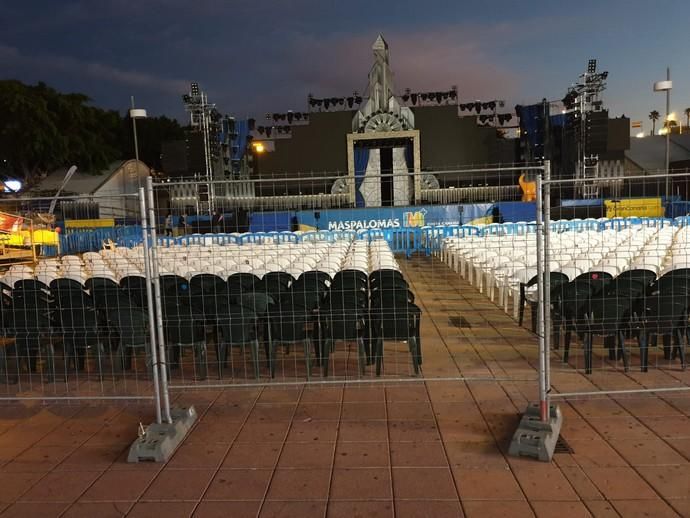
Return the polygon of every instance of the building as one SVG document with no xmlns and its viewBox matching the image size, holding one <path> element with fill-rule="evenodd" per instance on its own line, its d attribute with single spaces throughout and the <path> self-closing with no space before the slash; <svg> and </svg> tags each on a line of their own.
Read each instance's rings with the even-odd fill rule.
<svg viewBox="0 0 690 518">
<path fill-rule="evenodd" d="M 62 220 L 105 219 L 116 219 L 139 218 L 140 212 L 138 197 L 122 195 L 137 195 L 140 186 L 144 186 L 147 178 L 153 171 L 143 162 L 132 159 L 112 163 L 108 168 L 96 174 L 91 174 L 78 170 L 65 182 L 67 168 L 59 169 L 49 174 L 34 186 L 27 195 L 48 198 L 37 210 L 46 211 L 50 203 L 49 198 L 57 195 L 63 198 L 56 206 L 56 212 L 60 214 Z"/>
</svg>

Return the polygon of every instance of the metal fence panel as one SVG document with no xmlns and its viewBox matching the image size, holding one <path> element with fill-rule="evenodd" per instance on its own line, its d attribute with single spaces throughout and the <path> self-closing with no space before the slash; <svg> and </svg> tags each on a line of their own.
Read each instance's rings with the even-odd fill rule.
<svg viewBox="0 0 690 518">
<path fill-rule="evenodd" d="M 688 307 L 690 300 L 690 264 L 688 255 L 690 232 L 686 201 L 689 193 L 690 173 L 684 170 L 661 174 L 629 174 L 596 182 L 591 180 L 549 179 L 544 181 L 545 206 L 543 212 L 546 240 L 543 256 L 545 267 L 545 292 L 542 305 L 528 293 L 526 299 L 531 311 L 543 307 L 545 312 L 544 333 L 551 345 L 550 361 L 543 367 L 553 401 L 577 398 L 689 390 L 685 351 L 688 337 Z M 578 201 L 577 215 L 561 201 L 583 190 L 583 183 L 594 183 L 601 198 Z"/>
<path fill-rule="evenodd" d="M 513 382 L 525 401 L 537 381 L 538 346 L 526 331 L 518 329 L 496 304 L 474 290 L 487 291 L 492 262 L 463 263 L 463 272 L 455 261 L 465 261 L 452 246 L 479 238 L 493 244 L 495 257 L 515 239 L 535 238 L 535 203 L 515 189 L 519 175 L 538 172 L 542 167 L 510 167 L 423 173 L 419 192 L 445 190 L 445 196 L 414 196 L 415 174 L 406 175 L 409 184 L 397 194 L 395 184 L 390 206 L 363 206 L 352 190 L 361 188 L 356 175 L 261 178 L 239 196 L 194 199 L 190 192 L 239 193 L 238 181 L 216 181 L 212 189 L 184 180 L 152 184 L 150 193 L 157 236 L 152 243 L 154 287 L 161 347 L 171 390 L 242 385 L 355 383 L 383 381 L 474 380 Z M 385 184 L 382 174 L 368 174 L 368 180 Z M 486 185 L 498 177 L 505 183 L 500 189 Z M 405 203 L 395 203 L 395 196 L 404 191 Z M 251 229 L 252 220 L 262 227 Z"/>
<path fill-rule="evenodd" d="M 43 210 L 52 199 L 40 198 L 3 198 L 0 202 L 0 212 L 4 213 L 0 230 L 0 287 L 2 294 L 0 309 L 0 400 L 11 401 L 42 400 L 73 401 L 96 400 L 152 400 L 160 419 L 154 336 L 149 326 L 149 310 L 153 307 L 146 291 L 151 279 L 145 260 L 133 251 L 146 251 L 144 237 L 147 233 L 142 191 L 139 195 L 93 197 L 92 202 L 102 207 L 130 207 L 127 224 L 104 228 L 58 228 L 54 217 Z M 59 197 L 55 206 L 74 204 L 74 198 Z M 100 225 L 99 220 L 84 220 L 85 224 Z M 115 250 L 129 250 L 125 255 Z"/>
</svg>

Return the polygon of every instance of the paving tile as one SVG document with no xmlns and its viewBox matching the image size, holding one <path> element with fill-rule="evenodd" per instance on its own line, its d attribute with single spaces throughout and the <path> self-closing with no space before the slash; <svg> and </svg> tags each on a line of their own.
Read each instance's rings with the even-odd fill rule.
<svg viewBox="0 0 690 518">
<path fill-rule="evenodd" d="M 204 493 L 215 472 L 214 470 L 198 469 L 191 470 L 169 469 L 163 469 L 158 475 L 140 499 L 144 501 L 178 501 L 182 500 L 193 501 L 198 501 Z"/>
<path fill-rule="evenodd" d="M 386 442 L 338 442 L 336 448 L 334 465 L 336 468 L 357 467 L 388 467 L 390 464 L 388 445 Z"/>
<path fill-rule="evenodd" d="M 307 422 L 301 421 L 293 422 L 287 437 L 287 442 L 314 442 L 318 441 L 325 442 L 335 442 L 338 431 L 338 421 L 311 421 Z"/>
<path fill-rule="evenodd" d="M 50 503 L 18 502 L 4 510 L 2 514 L 3 518 L 56 518 L 62 514 L 65 511 L 69 504 L 65 503 Z"/>
<path fill-rule="evenodd" d="M 592 501 L 584 501 L 585 505 L 591 514 L 595 518 L 619 518 L 620 516 L 614 507 L 612 503 L 605 500 L 596 500 Z"/>
<path fill-rule="evenodd" d="M 644 423 L 648 427 L 661 437 L 666 438 L 690 438 L 690 416 L 664 416 L 662 417 L 642 417 L 641 419 Z"/>
<path fill-rule="evenodd" d="M 235 442 L 230 449 L 222 464 L 222 468 L 226 469 L 233 468 L 275 468 L 282 447 L 282 443 L 272 442 L 255 443 L 247 442 Z"/>
<path fill-rule="evenodd" d="M 300 400 L 300 404 L 307 403 L 340 403 L 343 398 L 344 386 L 324 386 L 312 387 L 306 386 L 303 391 Z"/>
<path fill-rule="evenodd" d="M 427 402 L 387 402 L 388 412 L 388 419 L 399 420 L 407 419 L 414 420 L 429 420 L 434 419 L 434 414 L 432 406 Z"/>
<path fill-rule="evenodd" d="M 257 401 L 259 403 L 285 403 L 296 402 L 299 400 L 301 393 L 301 388 L 265 388 L 261 393 Z"/>
<path fill-rule="evenodd" d="M 494 441 L 489 442 L 467 441 L 462 442 L 444 442 L 445 449 L 451 465 L 460 467 L 466 469 L 474 468 L 481 469 L 508 469 L 508 463 L 500 450 Z"/>
<path fill-rule="evenodd" d="M 444 442 L 459 442 L 472 441 L 485 442 L 491 439 L 492 435 L 485 421 L 483 420 L 464 419 L 444 420 L 438 419 L 438 428 Z"/>
<path fill-rule="evenodd" d="M 77 471 L 82 470 L 86 471 L 105 470 L 111 466 L 123 452 L 123 448 L 117 445 L 107 446 L 98 445 L 94 446 L 89 446 L 85 445 L 75 450 L 59 464 L 55 467 L 55 471 Z"/>
<path fill-rule="evenodd" d="M 328 503 L 327 518 L 393 518 L 394 514 L 394 506 L 392 501 L 332 501 Z"/>
<path fill-rule="evenodd" d="M 385 396 L 384 387 L 378 384 L 375 386 L 355 386 L 349 385 L 345 387 L 343 394 L 343 403 L 354 402 L 366 402 L 385 401 Z"/>
<path fill-rule="evenodd" d="M 640 500 L 633 499 L 629 500 L 616 500 L 611 503 L 623 518 L 640 518 L 644 517 L 655 518 L 677 518 L 677 513 L 666 503 L 660 499 L 646 500 Z"/>
<path fill-rule="evenodd" d="M 229 449 L 229 445 L 221 443 L 199 443 L 195 442 L 189 443 L 185 441 L 177 450 L 167 464 L 169 467 L 185 469 L 204 468 L 217 468 L 221 463 Z"/>
<path fill-rule="evenodd" d="M 610 440 L 621 439 L 638 439 L 643 440 L 653 436 L 653 432 L 636 418 L 631 416 L 620 416 L 616 417 L 605 417 L 589 418 L 588 423 L 604 437 Z"/>
<path fill-rule="evenodd" d="M 421 421 L 423 420 L 388 420 L 389 437 L 391 442 L 396 442 L 400 441 L 411 442 L 438 441 L 440 440 L 438 429 L 435 421 L 431 420 Z"/>
<path fill-rule="evenodd" d="M 333 463 L 333 458 L 335 446 L 334 442 L 311 441 L 307 443 L 294 442 L 285 444 L 278 463 L 278 467 L 283 468 L 330 468 Z"/>
<path fill-rule="evenodd" d="M 527 502 L 523 501 L 471 501 L 465 502 L 463 499 L 463 506 L 465 514 L 468 518 L 529 518 L 535 516 Z"/>
<path fill-rule="evenodd" d="M 556 465 L 548 463 L 535 463 L 531 466 L 517 466 L 513 468 L 513 473 L 529 501 L 535 500 L 556 501 L 561 502 L 579 500 L 578 496 L 566 478 Z"/>
<path fill-rule="evenodd" d="M 128 518 L 149 518 L 153 516 L 164 516 L 167 518 L 188 518 L 191 514 L 196 506 L 196 504 L 191 502 L 139 502 L 133 506 L 127 515 Z"/>
<path fill-rule="evenodd" d="M 109 518 L 117 518 L 124 517 L 134 504 L 134 502 L 86 502 L 88 503 L 76 502 L 61 516 L 64 518 L 84 518 L 88 517 Z"/>
<path fill-rule="evenodd" d="M 588 500 L 595 501 L 604 499 L 602 494 L 588 477 L 581 467 L 577 466 L 560 466 L 561 471 L 577 494 L 582 500 Z"/>
<path fill-rule="evenodd" d="M 118 470 L 110 470 L 103 473 L 86 492 L 82 496 L 80 500 L 85 502 L 92 501 L 136 501 L 156 475 L 156 471 Z"/>
<path fill-rule="evenodd" d="M 195 510 L 193 516 L 195 518 L 256 518 L 261 506 L 261 501 L 202 501 Z"/>
<path fill-rule="evenodd" d="M 265 502 L 258 517 L 263 518 L 291 518 L 295 517 L 306 518 L 323 518 L 326 512 L 327 501 L 269 501 Z"/>
<path fill-rule="evenodd" d="M 571 456 L 574 463 L 583 467 L 627 467 L 629 464 L 606 440 L 580 440 L 572 441 L 568 440 L 568 444 L 570 445 L 574 452 Z M 564 463 L 564 458 L 559 457 L 559 462 Z"/>
<path fill-rule="evenodd" d="M 0 488 L 3 488 L 0 492 L 0 503 L 12 503 L 20 497 L 22 493 L 28 490 L 45 475 L 38 472 L 27 472 L 9 473 L 0 471 Z"/>
<path fill-rule="evenodd" d="M 338 434 L 338 441 L 344 441 L 363 442 L 367 441 L 372 442 L 384 442 L 388 441 L 388 429 L 386 421 L 382 420 L 380 421 L 345 421 L 341 422 Z"/>
<path fill-rule="evenodd" d="M 479 500 L 525 500 L 524 495 L 513 474 L 509 469 L 501 469 L 481 470 L 473 469 L 453 468 L 453 471 L 458 492 L 462 501 Z"/>
<path fill-rule="evenodd" d="M 390 446 L 391 452 L 391 464 L 395 467 L 447 467 L 448 463 L 442 443 L 438 441 L 434 442 L 392 442 Z"/>
<path fill-rule="evenodd" d="M 375 401 L 371 402 L 347 402 L 342 404 L 342 420 L 369 420 L 386 419 L 386 404 L 382 401 Z"/>
<path fill-rule="evenodd" d="M 230 443 L 234 440 L 242 425 L 241 421 L 233 421 L 223 417 L 209 416 L 207 413 L 196 425 L 185 440 L 185 444 L 199 442 L 207 444 L 214 443 L 221 443 L 226 444 Z"/>
<path fill-rule="evenodd" d="M 284 440 L 288 431 L 290 423 L 289 421 L 274 421 L 270 422 L 265 422 L 246 424 L 241 430 L 235 441 L 246 442 L 278 442 Z"/>
<path fill-rule="evenodd" d="M 676 464 L 687 464 L 687 460 L 664 441 L 656 437 L 652 437 L 642 440 L 631 439 L 625 440 L 616 440 L 614 444 L 615 448 L 630 465 L 635 466 Z"/>
<path fill-rule="evenodd" d="M 330 494 L 330 500 L 357 500 L 392 499 L 391 488 L 390 472 L 388 468 L 350 468 L 348 469 L 334 469 L 332 475 Z"/>
<path fill-rule="evenodd" d="M 462 518 L 464 515 L 460 503 L 457 501 L 403 500 L 399 500 L 395 502 L 395 514 L 396 518 Z"/>
<path fill-rule="evenodd" d="M 295 403 L 291 402 L 292 403 L 257 403 L 252 409 L 248 418 L 248 422 L 261 421 L 265 421 L 270 422 L 280 420 L 290 420 L 294 414 L 297 407 Z"/>
<path fill-rule="evenodd" d="M 303 398 L 302 401 L 295 411 L 294 420 L 296 422 L 308 420 L 337 420 L 340 418 L 341 410 L 341 402 L 315 402 L 305 403 Z"/>
<path fill-rule="evenodd" d="M 585 473 L 608 500 L 641 499 L 652 499 L 657 498 L 656 494 L 652 489 L 632 468 L 626 467 L 590 467 L 584 469 Z"/>
<path fill-rule="evenodd" d="M 35 484 L 25 493 L 21 496 L 20 501 L 29 502 L 62 502 L 71 503 L 78 499 L 81 494 L 101 475 L 100 471 L 79 471 L 75 472 L 52 472 L 48 474 Z"/>
<path fill-rule="evenodd" d="M 448 499 L 457 500 L 457 495 L 452 474 L 448 468 L 396 468 L 392 468 L 394 494 L 396 499 Z"/>
<path fill-rule="evenodd" d="M 213 479 L 204 496 L 204 500 L 261 500 L 264 496 L 269 483 L 271 479 L 272 471 L 264 469 L 222 469 L 217 472 Z"/>
<path fill-rule="evenodd" d="M 307 470 L 289 469 L 277 469 L 273 475 L 267 496 L 267 500 L 327 500 L 331 472 L 327 469 L 311 469 Z"/>
<path fill-rule="evenodd" d="M 690 465 L 686 464 L 685 465 L 669 466 L 642 466 L 637 469 L 639 473 L 662 497 L 667 499 L 680 498 L 690 498 Z"/>
<path fill-rule="evenodd" d="M 678 513 L 683 517 L 690 516 L 690 497 L 683 499 L 674 499 L 668 501 L 669 505 Z"/>
<path fill-rule="evenodd" d="M 591 515 L 586 506 L 581 502 L 569 502 L 547 501 L 532 501 L 531 505 L 537 517 L 538 518 L 589 518 Z"/>
<path fill-rule="evenodd" d="M 17 456 L 11 461 L 4 465 L 2 469 L 6 472 L 14 472 L 19 471 L 24 472 L 33 471 L 46 473 L 51 470 L 71 454 L 75 448 L 67 448 L 63 446 L 34 446 Z"/>
</svg>

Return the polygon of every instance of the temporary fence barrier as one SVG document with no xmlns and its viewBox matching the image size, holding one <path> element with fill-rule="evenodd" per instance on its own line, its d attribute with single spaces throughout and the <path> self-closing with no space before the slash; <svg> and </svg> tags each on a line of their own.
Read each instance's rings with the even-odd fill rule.
<svg viewBox="0 0 690 518">
<path fill-rule="evenodd" d="M 534 222 L 517 222 L 501 227 L 486 224 L 491 205 L 490 201 L 475 213 L 455 208 L 438 220 L 425 206 L 414 205 L 414 174 L 410 174 L 408 207 L 339 208 L 337 221 L 328 207 L 309 213 L 313 225 L 291 231 L 249 232 L 237 223 L 243 219 L 239 209 L 219 196 L 214 200 L 202 199 L 200 207 L 177 204 L 171 196 L 182 182 L 151 183 L 153 213 L 148 219 L 158 222 L 158 237 L 151 242 L 160 298 L 156 297 L 159 330 L 169 367 L 169 390 L 174 391 L 235 386 L 391 382 L 434 380 L 472 380 L 534 384 L 538 378 L 527 359 L 537 351 L 534 342 L 495 346 L 482 338 L 484 326 L 493 319 L 464 300 L 457 275 L 439 262 L 444 238 L 451 236 L 534 232 Z M 513 178 L 532 168 L 472 169 L 459 182 L 485 184 L 486 174 Z M 278 184 L 291 185 L 290 190 L 307 192 L 314 178 L 257 181 L 255 193 L 279 192 Z M 199 210 L 208 214 L 210 232 L 189 233 L 190 228 L 176 228 L 164 222 L 186 221 Z M 510 357 L 517 349 L 521 358 L 519 368 L 488 368 L 491 351 Z M 188 189 L 222 193 L 225 181 L 218 180 L 210 190 L 191 185 Z M 349 193 L 348 179 L 335 178 L 338 188 Z M 467 224 L 468 217 L 481 219 L 478 224 Z M 450 188 L 451 184 L 439 175 L 440 183 Z M 377 177 L 380 182 L 383 175 L 369 175 L 369 183 Z"/>
</svg>

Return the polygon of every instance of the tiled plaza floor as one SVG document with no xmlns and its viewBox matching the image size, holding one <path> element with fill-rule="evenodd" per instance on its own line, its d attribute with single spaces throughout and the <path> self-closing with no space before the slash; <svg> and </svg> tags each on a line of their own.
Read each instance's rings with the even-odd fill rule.
<svg viewBox="0 0 690 518">
<path fill-rule="evenodd" d="M 232 517 L 473 517 L 690 516 L 690 394 L 686 392 L 571 398 L 560 403 L 565 416 L 562 434 L 574 453 L 561 453 L 549 464 L 504 455 L 522 410 L 536 395 L 536 339 L 434 258 L 416 258 L 402 263 L 423 311 L 422 337 L 425 381 L 217 389 L 174 391 L 177 404 L 194 404 L 201 417 L 186 441 L 166 465 L 127 464 L 124 460 L 139 423 L 152 421 L 150 406 L 8 404 L 0 407 L 0 508 L 2 516 L 53 517 L 165 516 Z M 554 353 L 552 381 L 556 391 L 688 386 L 688 374 L 657 356 L 649 359 L 653 367 L 647 374 L 638 373 L 635 354 L 629 374 L 598 351 L 593 376 L 581 373 L 581 349 L 574 343 L 571 364 L 562 367 Z M 401 355 L 400 361 L 387 362 L 387 376 L 406 378 L 409 367 Z"/>
</svg>

